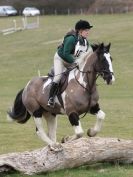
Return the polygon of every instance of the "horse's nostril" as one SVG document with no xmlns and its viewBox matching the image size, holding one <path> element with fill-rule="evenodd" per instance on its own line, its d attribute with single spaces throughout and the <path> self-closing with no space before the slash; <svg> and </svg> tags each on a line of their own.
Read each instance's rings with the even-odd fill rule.
<svg viewBox="0 0 133 177">
<path fill-rule="evenodd" d="M 110 74 L 109 79 L 112 80 L 112 75 L 111 76 Z"/>
</svg>

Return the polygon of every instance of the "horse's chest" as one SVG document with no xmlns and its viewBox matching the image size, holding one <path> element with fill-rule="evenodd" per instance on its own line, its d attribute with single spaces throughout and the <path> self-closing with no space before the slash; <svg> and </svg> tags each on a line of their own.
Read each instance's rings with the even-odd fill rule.
<svg viewBox="0 0 133 177">
<path fill-rule="evenodd" d="M 90 92 L 84 87 L 86 86 L 82 86 L 75 81 L 73 79 L 69 84 L 67 88 L 63 94 L 62 95 L 63 99 L 64 107 L 67 113 L 69 113 L 73 111 L 75 111 L 79 113 L 87 112 L 85 111 L 89 110 L 89 108 L 97 103 L 98 99 L 98 94 L 95 86 L 92 90 L 90 95 Z"/>
<path fill-rule="evenodd" d="M 88 96 L 86 92 L 80 85 L 76 85 L 76 87 L 72 86 L 68 86 L 64 93 L 62 95 L 63 99 L 64 107 L 66 111 L 66 112 L 77 111 L 86 109 L 86 108 L 88 104 L 89 94 Z"/>
</svg>

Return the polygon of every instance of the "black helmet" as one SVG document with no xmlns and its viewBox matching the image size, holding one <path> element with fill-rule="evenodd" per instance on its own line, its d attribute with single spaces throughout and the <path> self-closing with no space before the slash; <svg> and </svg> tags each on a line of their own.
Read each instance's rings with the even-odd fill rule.
<svg viewBox="0 0 133 177">
<path fill-rule="evenodd" d="M 83 29 L 81 30 L 88 29 L 89 29 L 93 27 L 93 26 L 90 25 L 88 21 L 83 20 L 79 20 L 76 24 L 75 26 L 75 30 L 78 30 L 76 31 Z"/>
</svg>

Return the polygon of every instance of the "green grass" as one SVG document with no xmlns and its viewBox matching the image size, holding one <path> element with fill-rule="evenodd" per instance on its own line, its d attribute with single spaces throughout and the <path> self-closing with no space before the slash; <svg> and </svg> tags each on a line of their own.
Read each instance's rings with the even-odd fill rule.
<svg viewBox="0 0 133 177">
<path fill-rule="evenodd" d="M 129 139 L 133 139 L 133 81 L 133 50 L 132 52 L 133 36 L 132 32 L 133 26 L 133 14 L 123 14 L 119 15 L 101 15 L 71 16 L 46 16 L 40 17 L 40 28 L 31 30 L 27 30 L 4 36 L 0 33 L 0 40 L 1 44 L 0 49 L 0 154 L 11 152 L 17 152 L 31 150 L 42 147 L 46 145 L 38 138 L 35 132 L 35 126 L 32 119 L 24 125 L 21 125 L 16 123 L 12 124 L 7 122 L 6 117 L 6 112 L 12 104 L 17 92 L 26 85 L 26 84 L 32 77 L 37 75 L 38 68 L 41 72 L 41 75 L 46 75 L 53 62 L 53 56 L 59 43 L 46 44 L 46 42 L 54 40 L 61 39 L 66 32 L 71 28 L 74 27 L 75 22 L 80 19 L 84 19 L 89 20 L 94 27 L 91 31 L 89 39 L 91 43 L 98 42 L 112 42 L 111 51 L 116 80 L 115 84 L 111 86 L 104 85 L 102 79 L 98 79 L 98 88 L 100 96 L 100 103 L 102 110 L 106 113 L 106 117 L 103 128 L 98 136 L 105 137 L 115 137 Z M 129 177 L 133 176 L 133 170 L 132 165 L 124 165 L 126 166 L 103 164 L 99 164 L 88 167 L 84 167 L 68 170 L 62 170 L 58 172 L 37 175 L 33 175 L 33 177 L 42 176 L 55 177 L 76 177 L 80 176 L 87 177 Z M 58 125 L 57 136 L 59 141 L 64 135 L 73 133 L 73 130 L 65 116 L 59 116 L 58 121 Z M 95 116 L 88 115 L 81 120 L 85 133 L 90 126 L 92 126 L 95 122 Z M 0 29 L 10 26 L 14 17 L 12 18 L 0 18 Z M 10 174 L 0 174 L 0 176 L 12 177 L 25 176 L 14 172 Z M 21 18 L 19 17 L 15 17 L 18 23 L 21 23 Z"/>
</svg>

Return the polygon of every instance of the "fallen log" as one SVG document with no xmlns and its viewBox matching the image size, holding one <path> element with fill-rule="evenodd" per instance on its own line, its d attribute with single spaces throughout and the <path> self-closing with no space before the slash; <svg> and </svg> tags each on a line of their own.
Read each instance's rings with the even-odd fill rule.
<svg viewBox="0 0 133 177">
<path fill-rule="evenodd" d="M 128 140 L 113 138 L 103 138 L 98 137 L 94 138 L 81 138 L 76 140 L 72 142 L 69 142 L 62 144 L 63 148 L 63 150 L 59 152 L 55 152 L 50 150 L 49 146 L 29 152 L 28 151 L 20 153 L 10 153 L 2 155 L 0 155 L 0 172 L 9 171 L 12 169 L 22 172 L 29 175 L 36 173 L 55 171 L 62 169 L 68 168 L 79 167 L 79 166 L 93 164 L 99 162 L 111 162 L 128 163 L 133 164 L 133 140 Z"/>
</svg>

